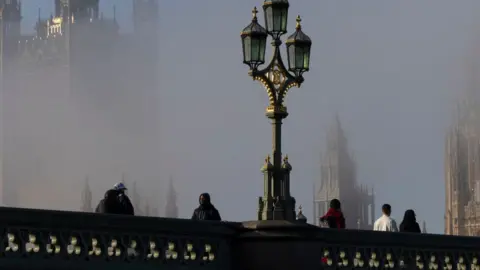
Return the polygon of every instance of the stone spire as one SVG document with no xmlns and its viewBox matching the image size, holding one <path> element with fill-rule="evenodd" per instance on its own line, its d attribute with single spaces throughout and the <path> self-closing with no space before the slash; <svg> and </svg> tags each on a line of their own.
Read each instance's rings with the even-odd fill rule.
<svg viewBox="0 0 480 270">
<path fill-rule="evenodd" d="M 147 199 L 144 212 L 144 216 L 150 216 L 151 214 L 150 208 L 150 204 L 148 200 Z"/>
<path fill-rule="evenodd" d="M 165 208 L 165 216 L 171 218 L 178 218 L 178 214 L 177 199 L 177 195 L 173 182 L 173 178 L 174 177 L 170 176 L 169 181 L 169 185 L 167 197 L 167 202 Z"/>
<path fill-rule="evenodd" d="M 130 195 L 131 201 L 136 213 L 138 212 L 140 215 L 143 211 L 141 210 L 140 201 L 140 197 L 138 193 L 136 180 L 134 181 L 132 185 L 132 189 Z"/>
<path fill-rule="evenodd" d="M 342 147 L 342 146 L 346 148 L 346 137 L 340 121 L 340 117 L 338 113 L 336 113 L 335 116 L 334 121 L 327 134 L 327 143 L 330 149 L 334 148 L 334 149 L 338 151 L 338 147 Z"/>
<path fill-rule="evenodd" d="M 87 20 L 89 19 L 94 20 L 98 19 L 99 15 L 99 0 L 55 0 L 54 4 L 55 8 L 55 14 L 57 17 L 64 16 L 75 16 L 75 18 L 82 20 Z M 68 15 L 63 13 L 68 12 Z"/>
<path fill-rule="evenodd" d="M 422 233 L 427 233 L 426 221 L 424 220 L 422 223 Z"/>
<path fill-rule="evenodd" d="M 89 178 L 88 175 L 85 179 L 85 183 L 84 188 L 82 192 L 82 205 L 81 210 L 85 212 L 93 212 L 92 203 L 92 193 L 89 184 Z"/>
</svg>

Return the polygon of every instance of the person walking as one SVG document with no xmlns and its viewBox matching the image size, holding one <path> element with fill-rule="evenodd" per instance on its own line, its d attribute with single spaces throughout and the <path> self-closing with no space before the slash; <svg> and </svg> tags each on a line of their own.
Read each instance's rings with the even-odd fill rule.
<svg viewBox="0 0 480 270">
<path fill-rule="evenodd" d="M 123 183 L 118 183 L 114 185 L 113 189 L 108 190 L 105 194 L 103 199 L 99 203 L 95 211 L 97 213 L 111 214 L 134 215 L 134 209 L 132 204 L 130 200 L 126 194 L 127 189 Z"/>
<path fill-rule="evenodd" d="M 199 207 L 194 210 L 191 220 L 206 220 L 217 221 L 221 221 L 221 218 L 219 212 L 211 202 L 210 194 L 206 193 L 202 193 L 199 197 Z"/>
<path fill-rule="evenodd" d="M 404 217 L 400 225 L 400 232 L 402 232 L 421 233 L 421 230 L 419 225 L 416 220 L 416 215 L 414 211 L 415 210 L 410 209 L 405 211 Z"/>
<path fill-rule="evenodd" d="M 391 215 L 391 206 L 388 204 L 384 204 L 382 207 L 382 211 L 383 215 L 375 221 L 373 231 L 377 231 L 398 232 L 398 230 L 396 222 L 390 215 Z"/>
<path fill-rule="evenodd" d="M 123 210 L 123 214 L 130 215 L 134 215 L 134 207 L 126 193 L 127 193 L 127 189 L 125 185 L 121 182 L 114 185 L 114 189 L 118 191 L 118 200 Z"/>
<path fill-rule="evenodd" d="M 339 200 L 337 199 L 332 199 L 330 202 L 330 207 L 326 214 L 320 218 L 321 223 L 322 222 L 326 222 L 327 223 L 329 228 L 344 229 L 345 229 L 345 219 L 343 214 L 341 210 L 341 204 Z"/>
</svg>

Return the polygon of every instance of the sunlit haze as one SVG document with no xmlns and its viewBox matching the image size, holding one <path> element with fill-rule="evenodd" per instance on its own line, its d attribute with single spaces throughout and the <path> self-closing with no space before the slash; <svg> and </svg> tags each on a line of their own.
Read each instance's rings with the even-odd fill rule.
<svg viewBox="0 0 480 270">
<path fill-rule="evenodd" d="M 271 126 L 264 114 L 268 99 L 263 87 L 248 76 L 248 67 L 243 65 L 239 32 L 251 21 L 251 9 L 262 4 L 262 0 L 237 1 L 159 1 L 158 25 L 140 36 L 149 38 L 129 43 L 128 50 L 112 49 L 113 63 L 120 63 L 111 70 L 101 70 L 101 60 L 94 71 L 98 90 L 69 91 L 64 83 L 53 81 L 36 86 L 29 82 L 28 74 L 21 75 L 30 89 L 6 89 L 6 117 L 5 160 L 4 186 L 9 190 L 3 197 L 20 206 L 72 210 L 79 210 L 84 179 L 88 176 L 95 205 L 107 189 L 124 177 L 128 186 L 136 180 L 141 198 L 163 213 L 170 176 L 174 179 L 181 217 L 189 218 L 198 201 L 198 194 L 208 191 L 224 219 L 235 221 L 256 219 L 258 196 L 263 195 L 263 177 L 260 171 L 265 156 L 271 152 Z M 419 221 L 426 220 L 429 232 L 442 233 L 444 225 L 444 158 L 446 130 L 451 121 L 456 99 L 472 84 L 469 59 L 478 58 L 480 25 L 476 11 L 480 10 L 480 2 L 472 0 L 334 1 L 303 0 L 291 2 L 289 13 L 289 33 L 294 30 L 296 14 L 302 15 L 303 29 L 313 41 L 310 73 L 306 73 L 303 87 L 290 89 L 286 102 L 290 114 L 283 124 L 283 152 L 289 156 L 293 169 L 291 177 L 292 193 L 308 218 L 312 219 L 312 187 L 320 178 L 320 157 L 326 143 L 325 136 L 337 113 L 357 163 L 359 182 L 375 188 L 376 214 L 384 202 L 392 205 L 392 216 L 401 221 L 405 209 L 415 209 Z M 104 18 L 112 18 L 114 4 L 121 35 L 133 34 L 132 0 L 100 0 Z M 22 33 L 33 33 L 39 7 L 43 18 L 49 17 L 54 8 L 52 0 L 25 0 L 23 4 Z M 144 63 L 147 59 L 158 57 L 158 67 Z M 145 45 L 153 36 L 159 42 L 155 47 Z M 126 70 L 132 70 L 136 76 L 117 75 Z M 153 78 L 158 81 L 158 89 L 149 89 Z M 45 71 L 45 81 L 51 76 Z"/>
</svg>

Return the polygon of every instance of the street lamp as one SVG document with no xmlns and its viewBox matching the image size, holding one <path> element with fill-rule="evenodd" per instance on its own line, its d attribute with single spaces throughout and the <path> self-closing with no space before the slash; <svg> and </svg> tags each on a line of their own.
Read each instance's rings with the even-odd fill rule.
<svg viewBox="0 0 480 270">
<path fill-rule="evenodd" d="M 255 80 L 259 81 L 266 89 L 269 100 L 269 104 L 266 109 L 266 116 L 272 121 L 273 141 L 273 165 L 270 161 L 270 155 L 266 158 L 262 171 L 264 175 L 264 195 L 259 198 L 258 220 L 295 220 L 295 200 L 290 193 L 290 172 L 292 168 L 288 161 L 288 156 L 284 156 L 282 164 L 281 139 L 281 130 L 282 120 L 288 116 L 287 108 L 284 104 L 284 100 L 289 89 L 295 86 L 300 87 L 304 80 L 303 73 L 309 70 L 310 59 L 311 39 L 302 31 L 300 15 L 296 20 L 296 31 L 286 39 L 288 67 L 284 65 L 280 52 L 281 36 L 287 32 L 287 24 L 289 4 L 287 0 L 265 0 L 263 5 L 266 29 L 259 24 L 257 16 L 258 11 L 255 7 L 252 12 L 253 18 L 251 22 L 241 33 L 243 53 L 243 63 L 250 67 L 249 75 Z M 272 38 L 273 55 L 269 64 L 262 70 L 257 69 L 265 62 L 266 41 L 269 34 Z"/>
</svg>

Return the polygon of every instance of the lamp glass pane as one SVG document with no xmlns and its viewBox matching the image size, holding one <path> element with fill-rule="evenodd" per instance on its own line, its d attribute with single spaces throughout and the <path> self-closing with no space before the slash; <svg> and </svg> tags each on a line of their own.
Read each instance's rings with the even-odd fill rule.
<svg viewBox="0 0 480 270">
<path fill-rule="evenodd" d="M 277 7 L 274 9 L 273 10 L 273 27 L 272 31 L 275 32 L 279 32 L 281 31 L 282 21 L 282 16 L 281 9 Z"/>
<path fill-rule="evenodd" d="M 261 59 L 259 59 L 260 49 L 260 39 L 257 37 L 253 38 L 251 38 L 251 61 L 253 62 L 257 62 Z"/>
<path fill-rule="evenodd" d="M 250 62 L 251 60 L 251 46 L 252 48 L 251 42 L 251 38 L 252 37 L 248 36 L 243 39 L 244 58 L 245 63 L 246 62 Z"/>
<path fill-rule="evenodd" d="M 290 45 L 287 49 L 288 63 L 289 69 L 291 70 L 295 69 L 295 65 L 294 67 L 295 61 L 295 55 L 296 57 L 295 51 L 295 47 L 294 45 Z"/>
<path fill-rule="evenodd" d="M 265 10 L 265 26 L 268 32 L 272 31 L 273 23 L 273 11 L 272 6 L 268 6 Z"/>
<path fill-rule="evenodd" d="M 305 70 L 309 69 L 310 57 L 310 48 L 305 48 L 304 55 L 303 63 L 303 67 Z"/>
<path fill-rule="evenodd" d="M 286 32 L 287 28 L 288 16 L 288 9 L 286 8 L 282 8 L 281 14 L 282 20 L 281 27 L 281 31 Z"/>
<path fill-rule="evenodd" d="M 302 46 L 298 46 L 297 44 L 295 51 L 295 69 L 302 69 L 304 64 L 303 62 L 304 60 L 304 47 Z"/>
<path fill-rule="evenodd" d="M 265 58 L 266 44 L 266 38 L 262 38 L 261 40 L 260 38 L 260 60 L 261 62 L 265 62 Z"/>
</svg>

